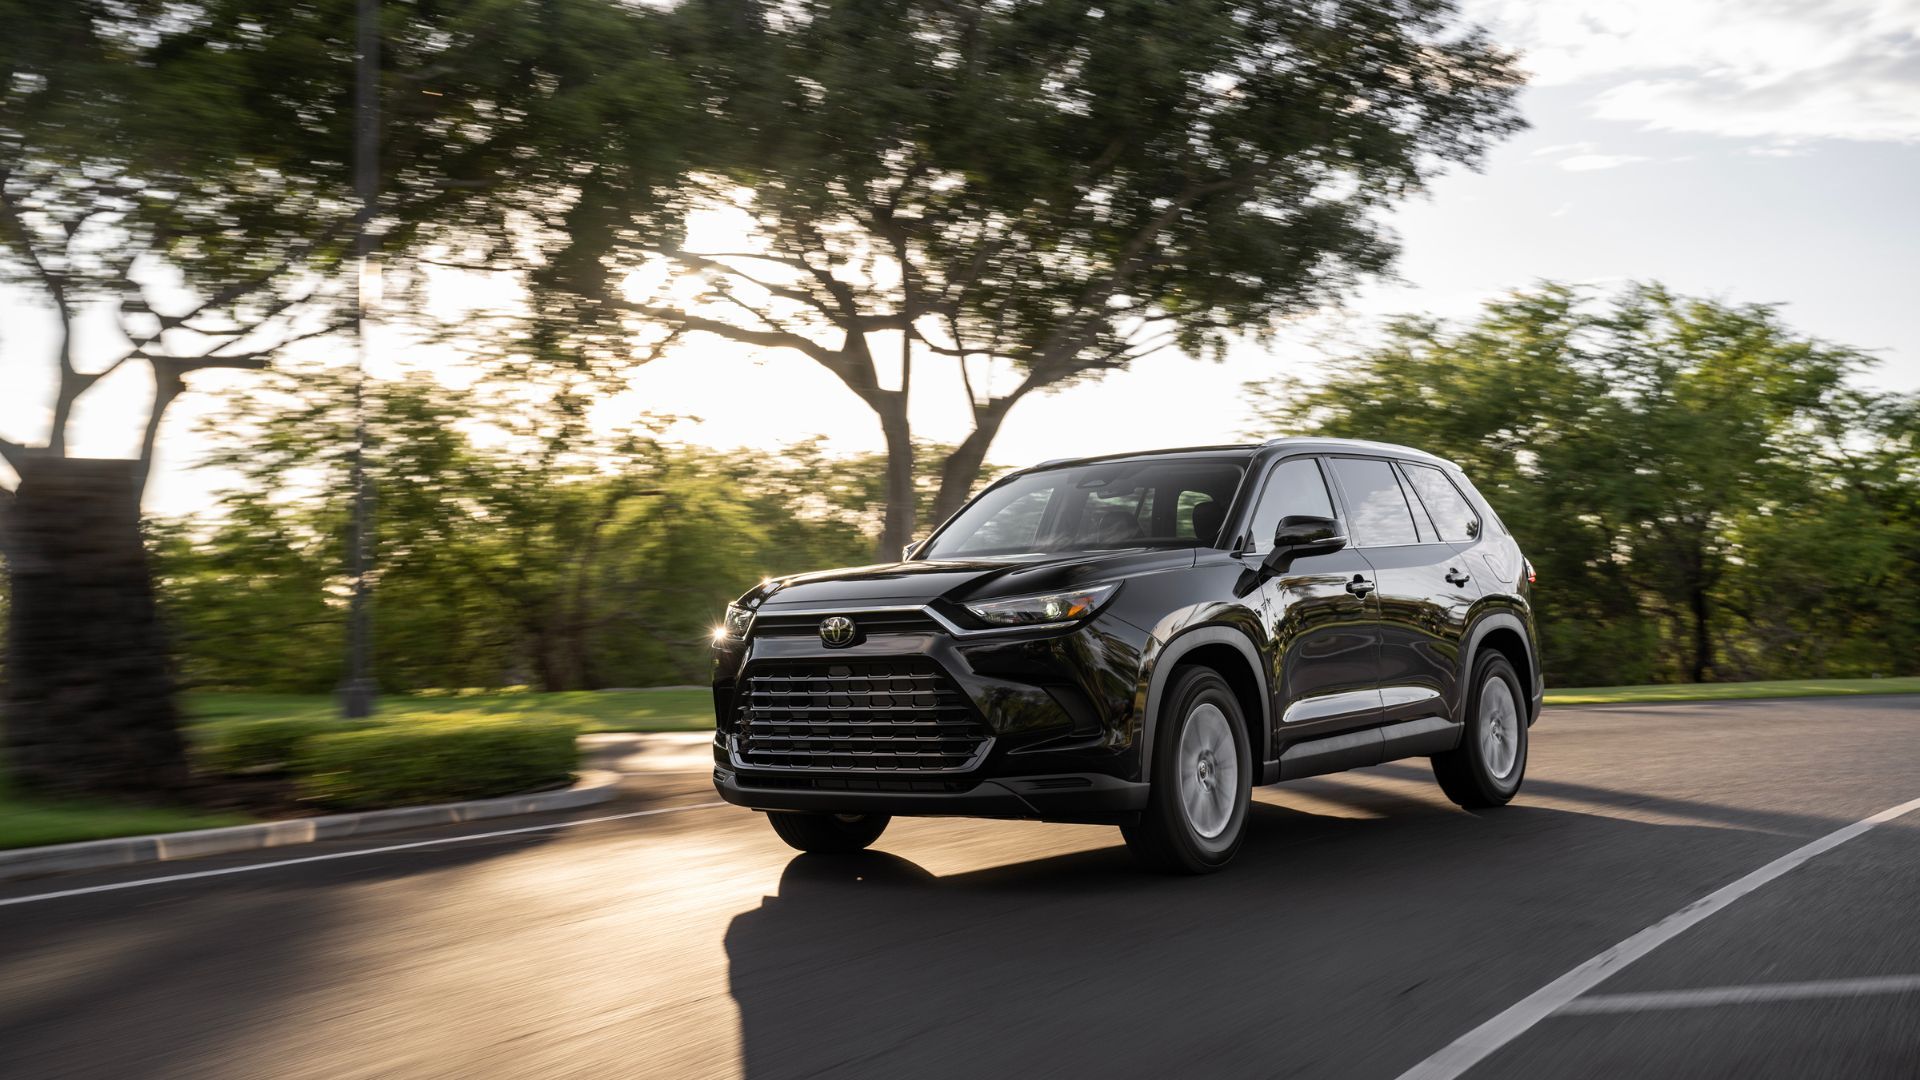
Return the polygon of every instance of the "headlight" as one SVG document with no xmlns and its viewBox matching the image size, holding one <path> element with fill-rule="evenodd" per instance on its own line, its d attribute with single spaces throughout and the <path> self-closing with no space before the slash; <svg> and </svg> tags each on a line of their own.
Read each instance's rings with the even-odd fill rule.
<svg viewBox="0 0 1920 1080">
<path fill-rule="evenodd" d="M 1015 626 L 1069 622 L 1089 617 L 1115 593 L 1119 583 L 1114 583 L 1081 590 L 1014 598 L 965 605 L 970 612 L 985 622 L 997 626 Z"/>
<path fill-rule="evenodd" d="M 750 629 L 754 615 L 752 611 L 735 604 L 729 604 L 726 610 L 722 633 L 726 639 L 741 640 L 746 638 Z"/>
</svg>

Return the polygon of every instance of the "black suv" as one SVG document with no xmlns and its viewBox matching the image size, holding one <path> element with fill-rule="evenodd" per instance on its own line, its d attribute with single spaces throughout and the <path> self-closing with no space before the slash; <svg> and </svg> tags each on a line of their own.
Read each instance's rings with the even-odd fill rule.
<svg viewBox="0 0 1920 1080">
<path fill-rule="evenodd" d="M 1003 476 L 896 563 L 771 579 L 739 598 L 715 633 L 716 787 L 727 801 L 766 812 L 779 836 L 801 851 L 851 851 L 873 842 L 893 815 L 966 815 L 1119 824 L 1132 851 L 1155 868 L 1202 873 L 1226 865 L 1242 841 L 1252 786 L 1425 755 L 1449 798 L 1469 808 L 1504 804 L 1518 791 L 1543 690 L 1530 610 L 1531 568 L 1492 509 L 1455 465 L 1413 448 L 1351 440 L 1288 438 L 1262 443 L 1056 461 Z"/>
</svg>

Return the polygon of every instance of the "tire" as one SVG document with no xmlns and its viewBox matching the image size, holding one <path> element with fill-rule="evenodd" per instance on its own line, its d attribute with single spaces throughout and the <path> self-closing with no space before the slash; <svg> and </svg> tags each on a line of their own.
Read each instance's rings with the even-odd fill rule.
<svg viewBox="0 0 1920 1080">
<path fill-rule="evenodd" d="M 779 837 L 790 846 L 802 852 L 830 854 L 855 852 L 865 849 L 879 837 L 890 822 L 890 815 L 876 814 L 838 814 L 768 811 L 766 815 Z"/>
<path fill-rule="evenodd" d="M 1151 869 L 1174 874 L 1203 874 L 1220 870 L 1234 857 L 1244 838 L 1250 802 L 1252 766 L 1247 727 L 1240 705 L 1226 681 L 1210 668 L 1192 667 L 1179 673 L 1166 696 L 1155 734 L 1148 801 L 1139 823 L 1121 827 L 1127 846 L 1139 862 Z"/>
<path fill-rule="evenodd" d="M 1435 777 L 1444 793 L 1459 806 L 1471 809 L 1496 807 L 1508 803 L 1518 791 L 1524 777 L 1528 753 L 1528 727 L 1525 711 L 1525 698 L 1518 675 L 1505 656 L 1490 649 L 1476 659 L 1466 701 L 1461 742 L 1456 749 L 1431 757 Z"/>
</svg>

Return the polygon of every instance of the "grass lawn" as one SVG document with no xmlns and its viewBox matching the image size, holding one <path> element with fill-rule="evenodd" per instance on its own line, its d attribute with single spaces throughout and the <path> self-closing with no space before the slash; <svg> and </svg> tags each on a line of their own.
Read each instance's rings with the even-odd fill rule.
<svg viewBox="0 0 1920 1080">
<path fill-rule="evenodd" d="M 1911 693 L 1920 693 L 1920 677 L 1786 680 L 1724 683 L 1647 685 L 1579 688 L 1548 688 L 1544 703 L 1551 705 L 1704 701 L 1761 698 Z"/>
<path fill-rule="evenodd" d="M 4 775 L 0 773 L 0 849 L 14 848 L 245 824 L 247 819 L 239 816 L 87 802 L 56 802 L 30 799 L 11 790 Z"/>
<path fill-rule="evenodd" d="M 525 691 L 475 692 L 381 697 L 377 715 L 388 720 L 451 713 L 577 721 L 583 731 L 685 731 L 711 728 L 714 722 L 711 692 L 704 689 L 648 689 L 549 693 Z M 184 694 L 184 706 L 191 720 L 251 719 L 265 717 L 331 717 L 337 707 L 328 695 L 263 694 L 207 691 Z"/>
</svg>

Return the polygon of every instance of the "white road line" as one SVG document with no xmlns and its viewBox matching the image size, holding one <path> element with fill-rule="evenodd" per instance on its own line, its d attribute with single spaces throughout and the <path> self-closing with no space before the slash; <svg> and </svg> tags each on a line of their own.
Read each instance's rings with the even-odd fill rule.
<svg viewBox="0 0 1920 1080">
<path fill-rule="evenodd" d="M 1589 995 L 1570 1002 L 1560 1009 L 1558 1015 L 1619 1013 L 1862 996 L 1920 992 L 1920 975 L 1895 975 L 1805 982 L 1761 984 L 1666 991 Z"/>
<path fill-rule="evenodd" d="M 1914 799 L 1842 828 L 1802 846 L 1690 904 L 1593 957 L 1472 1030 L 1401 1075 L 1400 1080 L 1453 1080 L 1592 988 L 1645 955 L 1744 896 L 1814 858 L 1883 824 L 1920 808 L 1920 799 Z"/>
<path fill-rule="evenodd" d="M 0 899 L 0 908 L 79 896 L 322 862 L 570 828 L 593 824 L 729 805 L 719 800 L 701 803 L 636 811 L 577 820 L 432 839 L 378 847 L 276 860 L 271 862 L 226 867 Z"/>
</svg>

